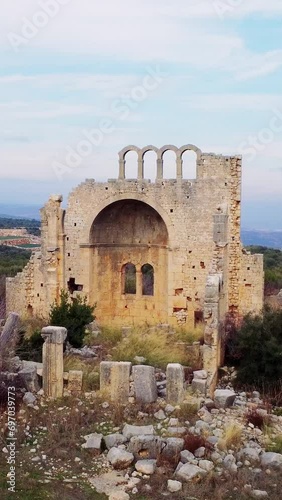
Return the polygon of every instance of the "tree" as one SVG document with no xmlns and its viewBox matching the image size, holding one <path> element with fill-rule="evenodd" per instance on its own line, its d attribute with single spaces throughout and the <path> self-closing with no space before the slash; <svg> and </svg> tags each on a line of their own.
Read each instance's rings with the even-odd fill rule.
<svg viewBox="0 0 282 500">
<path fill-rule="evenodd" d="M 68 331 L 68 342 L 75 347 L 80 348 L 83 344 L 83 340 L 85 333 L 85 329 L 86 325 L 92 322 L 95 318 L 94 314 L 95 306 L 88 305 L 85 296 L 83 299 L 79 296 L 74 299 L 71 299 L 69 293 L 63 290 L 61 292 L 59 301 L 55 301 L 51 307 L 50 316 L 50 325 L 65 327 Z"/>
<path fill-rule="evenodd" d="M 278 381 L 282 379 L 282 310 L 273 310 L 269 307 L 265 307 L 261 315 L 255 315 L 249 314 L 244 318 L 241 326 L 238 330 L 237 335 L 234 361 L 237 362 L 237 382 L 250 385 L 255 384 L 259 387 L 275 385 Z"/>
</svg>

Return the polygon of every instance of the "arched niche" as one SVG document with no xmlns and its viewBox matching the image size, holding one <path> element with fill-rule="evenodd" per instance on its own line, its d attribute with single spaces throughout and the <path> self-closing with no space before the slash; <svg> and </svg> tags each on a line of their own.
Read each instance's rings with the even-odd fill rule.
<svg viewBox="0 0 282 500">
<path fill-rule="evenodd" d="M 95 311 L 98 320 L 110 325 L 112 321 L 118 322 L 122 325 L 127 324 L 139 324 L 147 321 L 149 323 L 167 320 L 169 239 L 168 229 L 163 219 L 157 211 L 145 202 L 132 199 L 122 199 L 107 206 L 97 215 L 90 230 L 89 241 L 90 282 L 89 289 L 91 303 L 97 304 Z M 142 266 L 151 265 L 154 272 L 150 272 L 151 268 Z"/>
<path fill-rule="evenodd" d="M 152 245 L 168 246 L 168 233 L 166 225 L 162 218 L 155 209 L 143 202 L 131 199 L 127 199 L 112 203 L 102 210 L 93 223 L 90 234 L 90 244 L 107 245 Z"/>
</svg>

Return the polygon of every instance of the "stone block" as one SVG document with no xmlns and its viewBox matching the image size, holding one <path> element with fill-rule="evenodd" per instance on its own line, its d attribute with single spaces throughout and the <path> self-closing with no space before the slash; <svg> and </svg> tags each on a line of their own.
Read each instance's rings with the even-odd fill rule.
<svg viewBox="0 0 282 500">
<path fill-rule="evenodd" d="M 134 436 L 153 435 L 155 435 L 155 431 L 153 425 L 143 426 L 138 426 L 127 424 L 125 424 L 125 425 L 122 432 L 124 436 L 128 439 L 130 439 Z"/>
<path fill-rule="evenodd" d="M 32 366 L 34 367 L 28 367 L 24 368 L 18 372 L 18 375 L 19 379 L 27 391 L 32 393 L 34 392 L 38 392 L 40 389 L 37 372 L 37 370 L 36 366 Z"/>
<path fill-rule="evenodd" d="M 163 445 L 162 452 L 162 457 L 165 459 L 169 460 L 173 460 L 178 457 L 184 446 L 184 439 L 175 437 L 165 438 Z"/>
<path fill-rule="evenodd" d="M 134 455 L 124 450 L 114 447 L 113 448 L 112 447 L 108 453 L 107 458 L 107 459 L 115 469 L 121 469 L 121 470 L 126 468 L 129 467 L 134 460 Z"/>
<path fill-rule="evenodd" d="M 117 434 L 111 434 L 104 437 L 104 439 L 106 446 L 108 450 L 112 448 L 113 447 L 117 447 L 122 444 L 123 444 L 127 441 L 125 437 L 121 434 L 115 433 Z M 130 449 L 129 451 L 131 451 Z"/>
<path fill-rule="evenodd" d="M 156 459 L 160 453 L 163 447 L 163 441 L 160 437 L 153 435 L 138 435 L 131 438 L 127 448 L 129 452 L 134 454 L 135 459 L 145 458 L 152 459 Z"/>
<path fill-rule="evenodd" d="M 193 392 L 203 394 L 201 395 L 206 395 L 207 385 L 207 380 L 201 379 L 196 379 L 194 378 L 192 382 L 192 390 Z"/>
<path fill-rule="evenodd" d="M 102 434 L 92 433 L 92 434 L 85 436 L 84 437 L 84 438 L 86 442 L 82 446 L 82 448 L 96 450 L 100 452 L 101 450 L 103 436 Z"/>
<path fill-rule="evenodd" d="M 206 380 L 208 378 L 208 374 L 206 370 L 198 370 L 193 372 L 193 375 L 195 379 L 202 379 Z"/>
<path fill-rule="evenodd" d="M 82 388 L 83 376 L 83 372 L 81 371 L 75 370 L 71 370 L 69 371 L 68 384 L 68 391 L 73 392 L 81 392 Z"/>
<path fill-rule="evenodd" d="M 157 391 L 157 387 L 154 367 L 141 365 L 138 365 L 133 367 L 132 371 L 135 390 L 135 396 L 136 402 L 143 403 L 152 403 L 156 401 L 158 396 Z"/>
<path fill-rule="evenodd" d="M 140 460 L 136 462 L 135 467 L 136 471 L 142 474 L 149 475 L 155 474 L 154 473 L 156 469 L 156 460 Z"/>
<path fill-rule="evenodd" d="M 216 405 L 220 408 L 226 408 L 231 407 L 234 403 L 236 396 L 235 392 L 227 389 L 217 389 L 214 394 L 214 401 Z"/>
<path fill-rule="evenodd" d="M 197 478 L 201 478 L 207 474 L 207 471 L 195 465 L 188 463 L 183 465 L 182 465 L 176 473 L 176 478 L 181 480 L 186 481 L 196 480 Z"/>
<path fill-rule="evenodd" d="M 168 364 L 166 372 L 167 382 L 167 399 L 168 403 L 175 404 L 181 404 L 184 399 L 184 383 L 185 379 L 184 374 L 184 367 L 177 363 L 172 364 Z"/>
<path fill-rule="evenodd" d="M 111 399 L 113 401 L 122 403 L 126 403 L 128 400 L 130 388 L 130 384 L 129 382 L 131 370 L 131 366 L 132 366 L 130 362 L 109 362 L 105 361 L 100 363 L 100 390 L 107 393 Z"/>
</svg>

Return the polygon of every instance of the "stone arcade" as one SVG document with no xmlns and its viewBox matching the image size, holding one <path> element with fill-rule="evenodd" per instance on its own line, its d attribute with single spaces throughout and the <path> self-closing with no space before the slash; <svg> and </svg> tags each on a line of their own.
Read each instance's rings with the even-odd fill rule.
<svg viewBox="0 0 282 500">
<path fill-rule="evenodd" d="M 263 304 L 263 256 L 247 254 L 240 241 L 241 203 L 241 157 L 202 153 L 197 147 L 190 145 L 179 148 L 169 145 L 160 149 L 150 146 L 140 149 L 134 146 L 125 147 L 119 154 L 119 179 L 101 183 L 88 179 L 71 192 L 66 210 L 61 208 L 62 196 L 52 195 L 42 210 L 42 246 L 40 252 L 35 252 L 23 272 L 7 280 L 7 311 L 14 311 L 22 315 L 36 315 L 47 317 L 51 303 L 58 298 L 62 288 L 68 289 L 73 297 L 81 294 L 87 297 L 90 304 L 97 304 L 95 313 L 100 324 L 126 326 L 145 323 L 195 326 L 198 322 L 205 321 L 205 347 L 204 362 L 207 369 L 220 365 L 220 322 L 228 312 L 236 316 L 261 309 Z M 183 178 L 183 154 L 189 149 L 195 152 L 197 177 L 191 181 Z M 156 181 L 152 182 L 144 179 L 144 157 L 149 150 L 156 153 Z M 173 150 L 176 159 L 174 179 L 163 179 L 163 156 L 167 150 Z M 137 157 L 137 179 L 126 179 L 126 156 L 129 151 L 135 151 Z"/>
</svg>

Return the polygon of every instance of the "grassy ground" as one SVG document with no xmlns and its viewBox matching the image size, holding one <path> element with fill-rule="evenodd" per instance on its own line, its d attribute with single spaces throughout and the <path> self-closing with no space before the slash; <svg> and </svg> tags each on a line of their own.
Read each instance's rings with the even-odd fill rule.
<svg viewBox="0 0 282 500">
<path fill-rule="evenodd" d="M 69 397 L 53 402 L 40 401 L 37 409 L 29 408 L 22 406 L 17 417 L 17 480 L 16 493 L 8 493 L 7 488 L 7 455 L 0 451 L 0 498 L 4 500 L 14 499 L 19 500 L 78 500 L 106 500 L 107 496 L 96 492 L 88 480 L 109 470 L 104 454 L 99 456 L 82 448 L 83 436 L 96 432 L 106 435 L 113 432 L 121 431 L 125 422 L 140 425 L 156 424 L 153 415 L 158 408 L 157 404 L 151 405 L 130 405 L 126 406 L 109 404 L 105 409 L 103 405 L 104 399 L 99 396 L 83 397 Z M 247 483 L 254 488 L 268 491 L 270 500 L 281 500 L 282 478 L 276 471 L 266 475 L 244 467 L 235 478 L 225 473 L 220 477 L 212 473 L 202 482 L 191 482 L 185 485 L 182 493 L 170 494 L 169 498 L 177 500 L 244 500 L 250 498 L 243 488 Z M 138 494 L 134 495 L 130 493 L 130 498 L 138 500 L 161 500 L 167 492 L 167 480 L 173 478 L 173 469 L 170 464 L 160 464 L 156 473 L 148 479 L 143 479 L 138 487 Z M 195 409 L 182 407 L 174 416 L 179 418 L 182 425 L 188 419 L 192 426 L 198 418 Z M 0 429 L 4 430 L 8 418 L 3 412 L 0 416 Z M 0 436 L 0 450 L 7 446 L 5 430 Z M 151 491 L 145 491 L 149 484 Z M 37 456 L 39 461 L 33 461 Z"/>
</svg>

